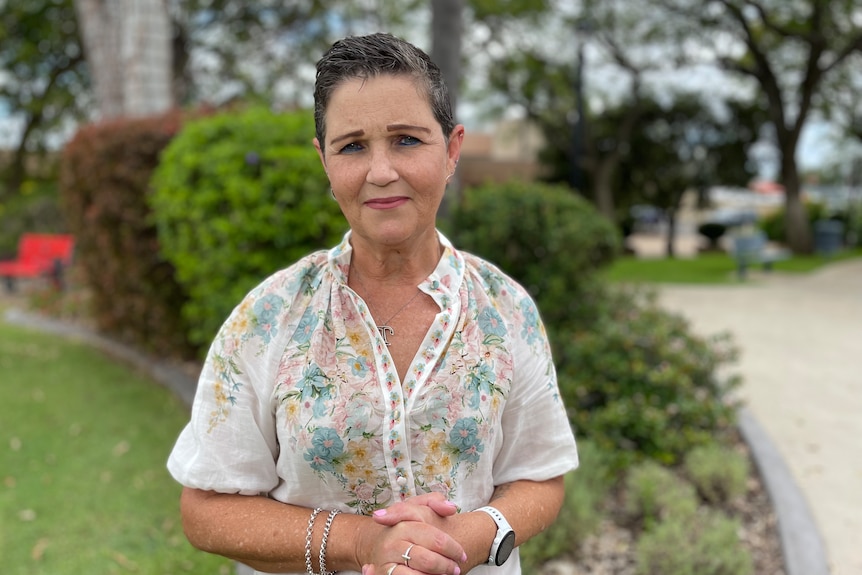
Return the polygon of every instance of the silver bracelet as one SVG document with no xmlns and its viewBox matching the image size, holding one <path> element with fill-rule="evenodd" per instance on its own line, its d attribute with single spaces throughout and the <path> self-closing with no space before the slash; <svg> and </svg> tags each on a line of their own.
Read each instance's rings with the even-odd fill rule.
<svg viewBox="0 0 862 575">
<path fill-rule="evenodd" d="M 323 532 L 319 555 L 320 575 L 335 575 L 335 572 L 326 572 L 325 559 L 327 542 L 332 523 L 335 516 L 341 512 L 337 509 L 333 509 L 329 514 Z"/>
<path fill-rule="evenodd" d="M 315 519 L 319 513 L 324 510 L 321 508 L 317 508 L 312 511 L 309 519 L 306 533 L 305 548 L 305 558 L 307 573 L 307 575 L 316 575 L 313 570 L 311 559 L 311 548 L 313 527 Z"/>
</svg>

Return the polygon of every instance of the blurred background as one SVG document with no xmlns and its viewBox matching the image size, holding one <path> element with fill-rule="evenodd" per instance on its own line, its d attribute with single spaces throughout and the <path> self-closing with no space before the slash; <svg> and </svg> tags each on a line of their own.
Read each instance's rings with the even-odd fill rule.
<svg viewBox="0 0 862 575">
<path fill-rule="evenodd" d="M 442 68 L 467 135 L 457 173 L 441 208 L 440 228 L 460 247 L 499 263 L 535 296 L 553 343 L 560 386 L 579 440 L 583 466 L 567 483 L 567 501 L 554 528 L 521 549 L 527 572 L 586 574 L 819 575 L 827 572 L 788 566 L 788 550 L 812 548 L 782 540 L 776 519 L 782 510 L 764 489 L 762 470 L 740 432 L 737 409 L 745 404 L 778 445 L 826 537 L 832 575 L 862 571 L 858 544 L 862 452 L 858 441 L 860 324 L 859 311 L 862 211 L 862 2 L 851 0 L 0 0 L 0 308 L 0 392 L 0 573 L 230 573 L 236 565 L 192 550 L 183 537 L 176 506 L 179 489 L 163 469 L 168 450 L 185 421 L 202 355 L 230 308 L 266 275 L 313 250 L 334 245 L 346 229 L 311 143 L 314 63 L 337 38 L 387 30 L 425 49 Z M 164 369 L 174 370 L 172 392 L 155 385 Z M 86 336 L 95 348 L 55 334 Z"/>
</svg>

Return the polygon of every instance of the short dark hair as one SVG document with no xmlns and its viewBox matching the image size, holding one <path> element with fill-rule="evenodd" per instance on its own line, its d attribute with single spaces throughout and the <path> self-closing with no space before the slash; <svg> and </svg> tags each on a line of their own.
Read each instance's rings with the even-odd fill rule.
<svg viewBox="0 0 862 575">
<path fill-rule="evenodd" d="M 455 126 L 450 98 L 440 70 L 427 54 L 413 45 L 390 34 L 376 33 L 372 35 L 347 37 L 334 43 L 317 63 L 314 96 L 314 111 L 316 135 L 323 149 L 325 141 L 325 115 L 332 93 L 343 82 L 354 78 L 367 79 L 383 75 L 407 75 L 413 77 L 426 93 L 433 115 L 440 125 L 447 140 Z"/>
</svg>

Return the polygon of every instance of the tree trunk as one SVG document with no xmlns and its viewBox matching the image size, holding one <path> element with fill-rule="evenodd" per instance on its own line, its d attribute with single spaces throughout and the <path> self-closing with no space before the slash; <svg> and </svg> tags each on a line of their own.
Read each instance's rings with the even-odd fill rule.
<svg viewBox="0 0 862 575">
<path fill-rule="evenodd" d="M 617 151 L 613 151 L 600 159 L 594 173 L 593 191 L 593 200 L 596 207 L 600 213 L 612 222 L 616 222 L 616 218 L 613 193 L 612 179 L 619 165 L 620 155 Z"/>
<path fill-rule="evenodd" d="M 83 43 L 95 91 L 99 116 L 103 119 L 122 116 L 146 116 L 166 111 L 173 105 L 172 88 L 172 33 L 165 0 L 74 0 L 81 28 Z"/>
<path fill-rule="evenodd" d="M 813 252 L 813 244 L 810 224 L 801 195 L 801 188 L 797 165 L 792 151 L 782 150 L 781 180 L 785 190 L 785 219 L 786 239 L 789 247 L 793 253 L 802 254 Z"/>
<path fill-rule="evenodd" d="M 118 0 L 75 0 L 75 6 L 81 32 L 82 41 L 93 85 L 99 116 L 104 119 L 123 115 L 123 77 L 120 45 L 121 41 L 120 16 L 122 12 L 122 2 Z"/>
<path fill-rule="evenodd" d="M 124 113 L 130 116 L 143 116 L 154 115 L 168 110 L 173 106 L 172 63 L 172 28 L 164 0 L 126 0 L 123 22 L 124 37 L 122 51 L 124 67 Z"/>
<path fill-rule="evenodd" d="M 462 27 L 464 4 L 464 0 L 431 0 L 432 14 L 431 33 L 432 41 L 431 58 L 440 68 L 449 92 L 453 113 L 457 122 L 457 107 L 461 76 L 461 61 Z M 460 201 L 460 179 L 457 170 L 449 182 L 449 191 L 444 197 L 441 205 L 439 214 L 441 218 L 447 217 L 450 210 L 450 204 L 454 201 L 457 205 Z"/>
</svg>

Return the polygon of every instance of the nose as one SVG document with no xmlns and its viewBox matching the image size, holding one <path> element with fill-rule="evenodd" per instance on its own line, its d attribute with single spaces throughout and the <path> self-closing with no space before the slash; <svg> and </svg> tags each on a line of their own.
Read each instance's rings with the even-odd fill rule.
<svg viewBox="0 0 862 575">
<path fill-rule="evenodd" d="M 381 187 L 391 183 L 399 179 L 399 174 L 392 162 L 388 152 L 385 150 L 374 150 L 370 156 L 370 163 L 366 177 L 366 181 L 373 185 Z"/>
</svg>

